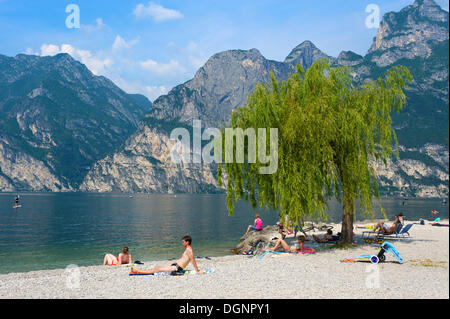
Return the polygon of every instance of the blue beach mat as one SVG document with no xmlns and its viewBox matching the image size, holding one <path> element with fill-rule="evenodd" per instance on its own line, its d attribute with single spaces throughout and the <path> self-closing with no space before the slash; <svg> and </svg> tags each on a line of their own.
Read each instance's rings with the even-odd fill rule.
<svg viewBox="0 0 450 319">
<path fill-rule="evenodd" d="M 193 270 L 192 271 L 186 270 L 186 271 L 174 273 L 159 272 L 157 273 L 129 273 L 129 276 L 162 276 L 181 276 L 190 274 L 195 275 L 199 275 L 198 273 Z M 213 269 L 207 269 L 206 271 L 200 274 L 211 274 L 215 272 L 215 270 Z"/>
<path fill-rule="evenodd" d="M 164 276 L 168 275 L 175 276 L 181 276 L 186 274 L 190 271 L 182 271 L 184 272 L 169 273 L 165 272 L 149 273 L 129 273 L 129 276 L 160 276 L 160 275 Z"/>
<path fill-rule="evenodd" d="M 288 253 L 280 251 L 279 251 L 268 250 L 264 252 L 259 258 L 260 259 L 262 259 L 266 254 L 271 253 L 279 255 L 280 254 L 295 254 L 293 253 Z"/>
</svg>

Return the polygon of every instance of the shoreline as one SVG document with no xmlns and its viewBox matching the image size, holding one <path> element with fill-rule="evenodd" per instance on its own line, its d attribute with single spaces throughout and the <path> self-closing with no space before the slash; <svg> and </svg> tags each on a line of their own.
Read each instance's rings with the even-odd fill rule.
<svg viewBox="0 0 450 319">
<path fill-rule="evenodd" d="M 0 195 L 4 195 L 27 194 L 31 195 L 36 194 L 36 195 L 49 194 L 94 194 L 117 195 L 122 195 L 126 196 L 131 195 L 166 195 L 170 196 L 177 195 L 197 195 L 226 195 L 226 192 L 219 189 L 218 192 L 196 193 L 187 193 L 183 192 L 177 193 L 161 193 L 155 192 L 151 193 L 139 192 L 110 192 L 88 191 L 71 190 L 61 191 L 0 191 Z M 417 199 L 420 200 L 425 199 L 432 200 L 445 199 L 448 201 L 450 198 L 450 194 L 442 196 L 431 197 L 425 196 L 421 197 L 410 195 L 401 194 L 401 191 L 397 192 L 399 193 L 389 194 L 390 192 L 380 193 L 380 199 L 384 199 L 387 198 L 392 199 L 413 200 Z"/>
<path fill-rule="evenodd" d="M 179 256 L 175 256 L 172 258 L 168 258 L 155 257 L 150 259 L 146 259 L 134 258 L 134 260 L 139 260 L 145 263 L 145 265 L 152 263 L 164 262 L 168 262 L 178 260 Z M 49 271 L 53 271 L 66 269 L 55 266 L 55 267 L 40 269 L 19 271 L 15 272 L 4 273 L 0 272 L 0 276 L 8 275 L 13 274 L 24 274 L 32 272 Z M 218 258 L 222 257 L 237 256 L 231 250 L 235 248 L 231 246 L 228 250 L 228 253 L 218 254 L 209 254 L 206 256 L 202 256 L 205 254 L 201 254 L 200 258 L 202 259 L 206 257 L 211 258 Z M 356 225 L 361 225 L 372 224 L 378 221 L 386 221 L 387 223 L 392 222 L 388 219 L 373 218 L 375 219 L 367 219 L 353 222 L 356 228 Z M 102 255 L 98 263 L 79 266 L 82 267 L 90 267 L 101 266 L 103 259 Z M 333 234 L 337 233 L 336 229 L 340 227 L 340 223 L 325 223 L 328 225 L 333 226 Z M 308 235 L 311 236 L 313 234 L 323 234 L 324 232 L 316 231 L 318 232 L 309 232 Z M 405 223 L 416 223 L 419 221 L 413 221 L 405 220 Z M 431 218 L 429 219 L 423 219 L 427 222 L 431 222 L 435 219 Z M 442 222 L 448 223 L 448 219 L 444 219 Z M 309 236 L 307 243 L 312 243 L 308 240 L 313 240 Z M 236 239 L 236 244 L 240 243 L 239 242 L 239 238 Z M 276 225 L 269 225 L 263 228 L 274 226 Z M 180 254 L 182 250 L 180 247 Z M 288 238 L 292 237 L 291 234 Z M 278 235 L 278 233 L 273 235 Z M 198 256 L 196 253 L 196 257 Z M 195 249 L 195 243 L 194 246 Z"/>
<path fill-rule="evenodd" d="M 392 255 L 388 254 L 386 262 L 375 265 L 379 273 L 379 287 L 367 288 L 367 282 L 371 263 L 341 263 L 339 260 L 362 254 L 377 254 L 379 245 L 361 243 L 361 229 L 354 230 L 359 243 L 355 248 L 343 249 L 317 248 L 317 252 L 311 255 L 271 254 L 265 255 L 262 259 L 258 256 L 234 255 L 196 259 L 200 270 L 214 269 L 214 273 L 203 275 L 190 273 L 183 276 L 129 276 L 130 267 L 121 266 L 89 266 L 76 268 L 49 270 L 42 270 L 19 273 L 0 274 L 0 298 L 109 298 L 165 298 L 174 299 L 185 298 L 189 299 L 242 298 L 287 298 L 291 299 L 312 298 L 449 298 L 449 238 L 448 227 L 435 227 L 428 223 L 424 225 L 414 225 L 411 229 L 411 238 L 387 240 L 395 246 L 405 260 L 405 264 L 399 264 Z M 167 264 L 169 260 L 151 261 L 144 261 L 146 265 L 138 265 L 138 269 L 147 269 L 154 266 Z M 191 263 L 186 269 L 193 271 Z M 287 241 L 294 241 L 291 234 Z M 415 223 L 406 220 L 404 224 Z M 354 225 L 364 225 L 361 221 Z M 324 234 L 316 231 L 315 234 Z"/>
</svg>

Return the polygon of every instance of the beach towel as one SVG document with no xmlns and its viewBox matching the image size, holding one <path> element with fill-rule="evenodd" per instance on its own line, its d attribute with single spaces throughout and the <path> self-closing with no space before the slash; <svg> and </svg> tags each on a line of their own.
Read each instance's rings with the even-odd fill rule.
<svg viewBox="0 0 450 319">
<path fill-rule="evenodd" d="M 268 253 L 277 254 L 275 255 L 284 254 L 291 254 L 295 255 L 302 254 L 313 254 L 316 252 L 313 248 L 304 246 L 304 248 L 309 250 L 303 252 L 299 252 L 291 253 L 292 252 L 287 253 L 282 251 L 277 251 L 269 250 L 264 252 L 259 258 L 261 259 Z"/>
<path fill-rule="evenodd" d="M 127 267 L 134 267 L 137 265 L 135 264 L 120 264 L 122 265 L 116 264 L 112 264 L 107 266 L 112 266 Z"/>
<path fill-rule="evenodd" d="M 447 227 L 449 227 L 449 224 L 434 223 L 432 223 L 432 226 Z"/>
<path fill-rule="evenodd" d="M 269 257 L 274 258 L 278 258 L 287 257 L 290 255 L 286 254 L 273 254 Z"/>
<path fill-rule="evenodd" d="M 161 275 L 166 276 L 170 275 L 171 276 L 179 276 L 186 275 L 190 272 L 188 271 L 184 271 L 180 272 L 172 272 L 168 273 L 166 272 L 148 273 L 136 273 L 130 272 L 129 275 L 132 276 L 149 276 L 147 275 L 159 276 Z"/>
<path fill-rule="evenodd" d="M 400 264 L 402 264 L 405 262 L 399 253 L 392 244 L 388 242 L 383 242 L 380 247 L 380 250 L 377 255 L 368 255 L 366 254 L 358 256 L 355 256 L 351 258 L 347 258 L 339 261 L 342 262 L 368 262 L 375 263 L 384 262 L 386 258 L 385 253 L 389 252 L 390 253 L 397 259 Z"/>
<path fill-rule="evenodd" d="M 159 275 L 164 275 L 167 273 L 129 273 L 129 276 L 141 276 L 156 275 L 154 276 Z"/>
<path fill-rule="evenodd" d="M 198 273 L 194 270 L 187 270 L 182 272 L 172 273 L 161 272 L 155 273 L 129 273 L 129 276 L 152 276 L 150 275 L 157 276 L 181 276 L 190 274 L 195 275 L 211 274 L 215 272 L 215 270 L 213 269 L 206 269 L 204 272 Z"/>
<path fill-rule="evenodd" d="M 373 255 L 361 255 L 359 256 L 355 256 L 351 258 L 347 258 L 339 261 L 342 262 L 356 262 L 360 261 L 367 262 L 378 263 L 379 260 L 378 260 L 377 256 Z"/>
<path fill-rule="evenodd" d="M 374 229 L 375 227 L 375 225 L 367 225 L 365 226 L 357 226 L 357 228 L 362 229 Z"/>
<path fill-rule="evenodd" d="M 280 254 L 295 254 L 293 253 L 288 253 L 279 251 L 275 251 L 270 250 L 266 251 L 258 258 L 262 259 L 266 254 L 270 253 L 277 254 L 277 255 Z"/>
</svg>

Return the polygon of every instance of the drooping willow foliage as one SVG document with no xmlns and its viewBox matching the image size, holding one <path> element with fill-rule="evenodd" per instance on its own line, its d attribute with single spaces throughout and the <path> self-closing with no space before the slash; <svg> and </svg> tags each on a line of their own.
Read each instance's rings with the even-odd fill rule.
<svg viewBox="0 0 450 319">
<path fill-rule="evenodd" d="M 345 217 L 353 217 L 355 212 L 354 204 L 357 200 L 365 213 L 373 213 L 372 196 L 379 197 L 377 181 L 374 170 L 370 165 L 371 160 L 386 162 L 393 155 L 393 146 L 398 157 L 397 140 L 392 124 L 391 111 L 401 111 L 407 100 L 403 90 L 412 78 L 406 67 L 398 66 L 391 68 L 384 77 L 358 86 L 353 85 L 351 76 L 347 67 L 332 68 L 327 59 L 320 59 L 305 72 L 299 64 L 296 71 L 285 81 L 278 81 L 271 72 L 271 86 L 259 83 L 249 96 L 245 106 L 234 111 L 231 116 L 230 128 L 253 128 L 257 133 L 259 128 L 265 128 L 269 137 L 269 128 L 278 128 L 278 170 L 272 174 L 260 174 L 259 168 L 269 165 L 259 162 L 249 164 L 247 151 L 244 163 L 221 163 L 218 167 L 219 185 L 222 185 L 222 174 L 226 179 L 228 213 L 233 214 L 235 201 L 245 199 L 251 202 L 252 206 L 271 207 L 295 222 L 305 219 L 326 219 L 325 212 L 327 201 L 334 196 L 344 204 L 342 233 L 350 232 L 350 241 L 353 233 L 344 226 Z M 222 147 L 225 154 L 225 130 L 222 130 Z M 269 138 L 265 149 L 270 150 Z M 249 147 L 246 139 L 245 148 Z"/>
</svg>

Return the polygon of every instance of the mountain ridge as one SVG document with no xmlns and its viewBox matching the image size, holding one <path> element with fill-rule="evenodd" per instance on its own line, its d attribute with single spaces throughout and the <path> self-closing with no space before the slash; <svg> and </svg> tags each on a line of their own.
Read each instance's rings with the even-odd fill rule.
<svg viewBox="0 0 450 319">
<path fill-rule="evenodd" d="M 19 54 L 14 57 L 0 56 L 0 135 L 1 139 L 0 164 L 3 178 L 0 182 L 0 189 L 59 191 L 76 190 L 91 164 L 115 150 L 132 133 L 147 110 L 107 78 L 95 75 L 83 64 L 77 61 L 67 54 L 59 54 L 52 57 L 42 57 Z M 28 169 L 24 166 L 19 170 L 20 162 L 29 162 L 40 169 Z M 41 185 L 35 181 L 41 181 Z"/>
<path fill-rule="evenodd" d="M 224 51 L 215 54 L 197 71 L 192 79 L 173 88 L 167 95 L 158 96 L 135 129 L 116 150 L 94 162 L 77 190 L 101 192 L 211 192 L 222 191 L 217 186 L 214 166 L 199 164 L 175 164 L 170 162 L 168 155 L 173 144 L 169 139 L 170 130 L 178 126 L 190 128 L 193 119 L 200 119 L 204 127 L 219 127 L 227 122 L 233 109 L 244 105 L 249 92 L 260 82 L 268 83 L 270 71 L 274 71 L 277 79 L 286 79 L 298 62 L 306 69 L 319 58 L 327 57 L 334 66 L 349 66 L 355 83 L 363 83 L 384 75 L 385 71 L 393 65 L 404 64 L 413 72 L 414 80 L 407 93 L 409 103 L 400 115 L 394 115 L 394 126 L 399 137 L 402 158 L 388 163 L 388 168 L 378 167 L 383 192 L 405 193 L 424 197 L 448 195 L 448 145 L 444 141 L 448 134 L 448 28 L 441 21 L 448 21 L 448 15 L 435 8 L 433 0 L 416 1 L 397 13 L 386 13 L 372 45 L 364 56 L 348 51 L 342 51 L 337 58 L 329 56 L 307 40 L 295 47 L 283 62 L 266 59 L 257 49 Z M 2 182 L 7 185 L 8 175 L 3 173 L 0 166 L 0 191 Z M 38 88 L 31 97 L 46 93 Z M 437 19 L 426 18 L 436 12 Z"/>
<path fill-rule="evenodd" d="M 408 92 L 409 99 L 417 102 L 406 107 L 402 114 L 395 117 L 394 125 L 397 129 L 401 144 L 402 156 L 400 160 L 388 163 L 388 168 L 379 168 L 382 190 L 389 192 L 393 190 L 419 194 L 423 196 L 440 196 L 448 193 L 448 187 L 442 187 L 448 180 L 448 148 L 442 147 L 445 125 L 436 116 L 430 117 L 420 103 L 434 106 L 433 114 L 442 111 L 443 119 L 448 118 L 448 101 L 444 100 L 449 88 L 442 84 L 448 77 L 448 73 L 437 75 L 440 68 L 448 71 L 448 63 L 440 56 L 431 63 L 434 54 L 441 42 L 429 45 L 430 51 L 426 54 L 406 54 L 397 48 L 403 43 L 410 44 L 412 39 L 404 39 L 404 33 L 411 34 L 410 30 L 404 28 L 390 37 L 386 37 L 386 30 L 380 26 L 377 37 L 366 55 L 362 56 L 350 51 L 342 51 L 337 58 L 329 56 L 316 47 L 311 41 L 304 41 L 293 49 L 284 61 L 273 64 L 273 68 L 278 74 L 278 78 L 285 79 L 288 73 L 292 73 L 296 62 L 307 68 L 319 58 L 327 57 L 334 66 L 346 65 L 350 67 L 356 83 L 362 83 L 383 75 L 388 68 L 400 61 L 407 63 L 415 75 L 415 81 Z M 162 122 L 169 120 L 168 127 L 192 125 L 192 119 L 201 119 L 205 127 L 219 123 L 226 123 L 231 110 L 244 105 L 247 92 L 262 78 L 250 72 L 245 67 L 261 68 L 263 73 L 269 70 L 262 68 L 265 59 L 258 50 L 230 50 L 213 55 L 203 67 L 199 69 L 193 79 L 176 87 L 167 94 L 156 99 L 151 111 L 145 115 L 149 128 L 160 126 L 161 130 L 152 133 L 160 138 L 170 133 Z M 136 191 L 135 188 L 120 188 L 128 176 L 136 176 L 135 173 L 118 174 L 113 178 L 96 173 L 95 169 L 89 172 L 90 188 L 83 184 L 82 189 L 88 191 L 103 191 L 102 187 L 97 187 L 94 182 L 98 178 L 109 190 L 112 188 L 117 191 Z M 115 172 L 125 171 L 126 162 L 130 160 L 123 151 L 117 151 L 123 157 L 117 161 L 102 162 L 102 166 L 114 168 Z M 433 132 L 433 125 L 444 127 L 432 140 L 422 142 L 420 132 Z M 401 16 L 410 14 L 414 15 L 418 11 L 429 12 L 420 8 L 421 2 L 416 2 L 412 5 L 404 8 L 401 12 Z M 432 180 L 433 185 L 421 184 L 421 179 L 415 177 L 422 176 L 422 180 L 430 180 L 430 172 L 435 172 L 437 179 Z M 159 192 L 160 188 L 146 187 L 137 191 L 148 192 Z M 395 22 L 389 13 L 383 17 L 382 21 Z M 221 106 L 212 113 L 205 105 Z M 179 185 L 179 191 L 189 191 L 186 185 Z M 228 101 L 234 95 L 234 103 L 219 103 L 219 101 Z M 428 30 L 427 26 L 421 21 L 418 27 Z M 238 83 L 231 83 L 223 80 L 224 76 Z M 430 37 L 439 40 L 443 36 L 438 34 Z M 410 145 L 420 140 L 423 145 Z M 424 42 L 424 38 L 419 35 L 418 42 Z M 440 32 L 439 28 L 431 28 L 433 32 Z M 421 6 L 429 6 L 429 0 Z M 280 68 L 283 62 L 288 68 Z M 215 60 L 223 57 L 220 63 Z M 262 82 L 269 83 L 266 77 Z M 148 162 L 147 165 L 159 165 Z M 241 64 L 246 61 L 246 67 Z M 141 143 L 145 138 L 143 133 Z M 387 22 L 381 23 L 389 26 Z M 410 28 L 415 26 L 407 24 Z"/>
</svg>

